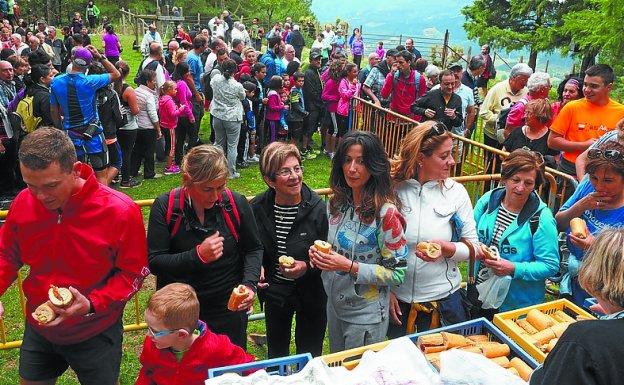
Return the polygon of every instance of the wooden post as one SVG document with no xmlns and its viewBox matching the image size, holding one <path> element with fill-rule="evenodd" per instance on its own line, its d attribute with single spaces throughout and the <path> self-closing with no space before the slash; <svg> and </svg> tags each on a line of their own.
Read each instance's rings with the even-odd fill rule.
<svg viewBox="0 0 624 385">
<path fill-rule="evenodd" d="M 200 13 L 198 11 L 197 16 L 197 24 L 201 25 L 201 21 L 200 17 L 201 17 Z"/>
<path fill-rule="evenodd" d="M 444 37 L 443 47 L 442 58 L 442 68 L 446 68 L 447 57 L 448 53 L 449 34 L 449 30 L 447 29 L 446 29 Z"/>
<path fill-rule="evenodd" d="M 548 73 L 546 72 L 548 72 L 549 62 L 549 58 L 546 63 L 545 70 L 544 72 Z"/>
<path fill-rule="evenodd" d="M 399 38 L 399 43 L 397 44 L 401 45 L 402 43 L 402 36 L 403 38 L 402 33 Z"/>
</svg>

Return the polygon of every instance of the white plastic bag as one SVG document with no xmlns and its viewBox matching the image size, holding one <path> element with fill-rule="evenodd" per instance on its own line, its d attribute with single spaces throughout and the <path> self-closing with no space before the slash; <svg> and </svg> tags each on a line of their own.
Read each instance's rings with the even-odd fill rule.
<svg viewBox="0 0 624 385">
<path fill-rule="evenodd" d="M 452 349 L 447 351 L 442 352 L 440 356 L 441 362 L 441 369 L 440 374 L 443 385 L 527 385 L 521 378 L 498 365 L 481 355 L 456 349 Z"/>
<path fill-rule="evenodd" d="M 498 309 L 504 301 L 508 293 L 512 278 L 508 275 L 502 276 L 495 275 L 491 268 L 487 268 L 479 271 L 479 279 L 480 283 L 475 286 L 479 294 L 478 300 L 482 302 L 482 309 Z"/>
</svg>

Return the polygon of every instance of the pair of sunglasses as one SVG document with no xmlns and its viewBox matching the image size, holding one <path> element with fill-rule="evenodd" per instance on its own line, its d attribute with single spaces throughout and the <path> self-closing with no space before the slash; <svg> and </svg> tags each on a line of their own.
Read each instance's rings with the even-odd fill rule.
<svg viewBox="0 0 624 385">
<path fill-rule="evenodd" d="M 624 154 L 618 150 L 608 150 L 592 149 L 590 150 L 589 150 L 587 155 L 589 159 L 595 159 L 602 158 L 608 160 L 614 160 L 623 159 L 624 161 Z"/>
</svg>

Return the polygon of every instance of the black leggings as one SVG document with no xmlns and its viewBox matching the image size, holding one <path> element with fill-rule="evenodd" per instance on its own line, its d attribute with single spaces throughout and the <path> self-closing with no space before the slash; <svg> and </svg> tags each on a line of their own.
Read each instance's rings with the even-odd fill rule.
<svg viewBox="0 0 624 385">
<path fill-rule="evenodd" d="M 219 316 L 209 315 L 200 312 L 200 319 L 206 323 L 211 331 L 217 334 L 223 334 L 227 335 L 232 343 L 246 350 L 247 346 L 247 333 L 248 315 L 244 310 L 239 312 L 229 312 L 226 314 Z"/>
<path fill-rule="evenodd" d="M 175 129 L 175 140 L 176 144 L 175 149 L 175 161 L 176 165 L 181 165 L 182 160 L 184 153 L 184 144 L 188 137 L 189 148 L 192 148 L 191 141 L 192 140 L 191 136 L 194 131 L 195 123 L 191 123 L 187 117 L 179 117 L 178 124 Z"/>
<path fill-rule="evenodd" d="M 118 130 L 117 134 L 117 138 L 119 143 L 121 147 L 122 156 L 121 177 L 122 181 L 125 182 L 129 181 L 131 176 L 130 171 L 131 161 L 131 157 L 137 136 L 137 130 Z"/>
<path fill-rule="evenodd" d="M 144 179 L 150 179 L 155 177 L 155 152 L 157 132 L 153 129 L 138 129 L 136 140 L 131 157 L 131 175 L 136 177 L 138 174 L 138 170 L 143 162 L 144 168 L 143 173 Z"/>
</svg>

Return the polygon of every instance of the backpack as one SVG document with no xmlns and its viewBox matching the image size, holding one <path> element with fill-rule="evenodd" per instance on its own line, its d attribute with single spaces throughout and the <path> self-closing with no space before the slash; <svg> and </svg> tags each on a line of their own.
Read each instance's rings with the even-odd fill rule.
<svg viewBox="0 0 624 385">
<path fill-rule="evenodd" d="M 415 101 L 419 98 L 420 84 L 420 76 L 421 76 L 419 72 L 415 70 L 411 70 L 415 73 L 415 97 L 414 101 Z M 400 71 L 396 70 L 393 75 L 393 79 L 391 91 L 390 96 L 390 100 L 392 99 L 393 93 L 395 88 L 399 81 Z"/>
<path fill-rule="evenodd" d="M 217 204 L 220 208 L 226 225 L 237 243 L 239 239 L 240 216 L 231 190 L 225 188 Z M 171 226 L 172 222 L 174 223 L 170 229 L 170 237 L 173 238 L 179 229 L 184 215 L 183 209 L 185 200 L 185 189 L 181 188 L 175 188 L 169 192 L 166 219 L 167 224 Z"/>
<path fill-rule="evenodd" d="M 525 105 L 529 102 L 524 98 L 523 98 L 519 100 L 519 101 L 511 103 L 508 107 L 501 109 L 497 118 L 496 125 L 496 130 L 503 130 L 505 129 L 508 116 L 511 110 L 517 103 L 521 103 Z"/>
<path fill-rule="evenodd" d="M 148 64 L 143 68 L 144 63 L 147 58 L 146 58 L 144 59 L 143 59 L 138 67 L 137 72 L 134 78 L 134 83 L 138 86 L 142 84 L 140 80 L 140 74 L 143 69 L 147 69 L 155 71 L 157 70 L 159 63 L 158 61 L 154 60 Z"/>
<path fill-rule="evenodd" d="M 200 82 L 202 87 L 202 91 L 204 95 L 206 100 L 211 101 L 213 98 L 213 91 L 212 87 L 210 83 L 211 79 L 211 75 L 213 71 L 218 70 L 220 69 L 215 61 L 215 67 L 212 68 L 211 71 L 203 73 L 200 78 Z"/>
<path fill-rule="evenodd" d="M 20 124 L 22 130 L 27 133 L 31 133 L 38 127 L 43 118 L 34 116 L 34 97 L 31 95 L 23 97 L 18 103 L 16 109 L 13 113 L 17 116 L 18 120 L 15 120 L 21 123 Z"/>
</svg>

